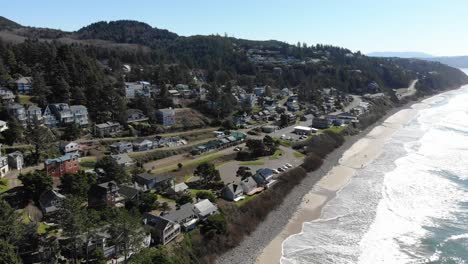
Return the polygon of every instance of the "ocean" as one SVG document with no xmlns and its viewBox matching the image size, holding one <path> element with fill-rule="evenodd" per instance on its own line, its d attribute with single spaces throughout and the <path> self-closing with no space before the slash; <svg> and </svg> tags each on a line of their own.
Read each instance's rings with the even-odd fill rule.
<svg viewBox="0 0 468 264">
<path fill-rule="evenodd" d="M 357 171 L 348 184 L 324 207 L 321 218 L 312 222 L 304 223 L 302 233 L 291 236 L 283 242 L 283 251 L 282 264 L 305 263 L 360 263 L 364 264 L 385 263 L 440 263 L 455 264 L 468 263 L 468 85 L 459 89 L 441 94 L 424 101 L 429 107 L 418 111 L 417 115 L 407 124 L 395 132 L 383 147 L 382 154 L 366 167 Z"/>
</svg>

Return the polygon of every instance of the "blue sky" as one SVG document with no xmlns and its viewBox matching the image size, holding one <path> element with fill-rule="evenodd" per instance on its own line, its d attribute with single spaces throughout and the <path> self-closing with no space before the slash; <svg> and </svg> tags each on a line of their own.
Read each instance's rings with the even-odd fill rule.
<svg viewBox="0 0 468 264">
<path fill-rule="evenodd" d="M 126 19 L 138 20 L 156 27 L 168 29 L 180 35 L 227 33 L 230 36 L 252 39 L 276 39 L 291 43 L 304 42 L 311 44 L 319 43 L 336 45 L 364 52 L 383 51 L 421 51 L 436 55 L 468 55 L 468 0 L 447 0 L 443 1 L 425 0 L 253 0 L 141 0 L 92 0 L 28 0 L 0 0 L 0 14 L 23 25 L 57 28 L 72 31 L 96 21 Z"/>
</svg>

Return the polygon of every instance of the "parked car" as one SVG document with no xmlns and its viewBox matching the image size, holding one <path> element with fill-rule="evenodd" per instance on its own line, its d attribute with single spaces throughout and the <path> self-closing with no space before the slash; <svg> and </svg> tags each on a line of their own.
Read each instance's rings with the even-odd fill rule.
<svg viewBox="0 0 468 264">
<path fill-rule="evenodd" d="M 290 163 L 286 163 L 285 166 L 289 167 L 287 168 L 292 168 L 293 167 Z"/>
<path fill-rule="evenodd" d="M 235 150 L 233 151 L 241 151 L 243 149 L 239 147 L 237 147 L 233 149 Z"/>
<path fill-rule="evenodd" d="M 272 169 L 273 173 L 275 174 L 279 174 L 279 171 L 275 169 Z"/>
<path fill-rule="evenodd" d="M 285 139 L 286 137 L 286 135 L 284 134 L 282 135 L 281 135 L 280 139 Z"/>
<path fill-rule="evenodd" d="M 281 167 L 280 166 L 277 170 L 277 171 L 282 172 L 286 171 Z"/>
<path fill-rule="evenodd" d="M 289 167 L 285 165 L 281 166 L 281 169 L 282 167 L 285 171 L 289 169 Z"/>
</svg>

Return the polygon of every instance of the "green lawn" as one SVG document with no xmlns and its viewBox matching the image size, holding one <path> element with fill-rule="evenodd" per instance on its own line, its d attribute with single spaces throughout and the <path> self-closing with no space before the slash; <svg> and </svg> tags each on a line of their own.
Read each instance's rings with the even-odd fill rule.
<svg viewBox="0 0 468 264">
<path fill-rule="evenodd" d="M 96 161 L 96 157 L 84 157 L 80 159 L 80 163 L 81 169 L 85 170 L 89 169 L 93 169 L 95 166 L 97 159 Z"/>
<path fill-rule="evenodd" d="M 24 95 L 18 95 L 19 99 L 19 103 L 25 105 L 23 104 L 28 104 L 28 105 L 32 104 L 31 100 L 32 96 Z"/>
<path fill-rule="evenodd" d="M 212 161 L 225 155 L 226 154 L 219 153 L 217 154 L 210 155 L 193 161 L 191 161 L 186 163 L 182 163 L 184 167 L 193 166 L 195 167 L 203 163 Z M 158 174 L 167 172 L 178 169 L 178 168 L 175 164 L 175 166 L 168 167 L 164 169 L 153 171 L 153 173 Z"/>
<path fill-rule="evenodd" d="M 175 200 L 171 199 L 167 197 L 165 197 L 159 194 L 157 194 L 157 200 L 163 201 L 164 202 L 175 203 Z"/>
<path fill-rule="evenodd" d="M 322 132 L 324 131 L 328 131 L 326 130 L 334 132 L 338 134 L 342 133 L 346 127 L 344 126 L 332 126 L 334 127 L 329 127 L 331 128 L 321 130 Z"/>
<path fill-rule="evenodd" d="M 262 161 L 247 161 L 245 162 L 241 162 L 238 164 L 242 166 L 255 165 L 263 165 L 266 163 Z"/>
<path fill-rule="evenodd" d="M 291 141 L 287 140 L 280 139 L 276 139 L 279 143 L 281 145 L 286 147 L 290 147 L 291 145 Z"/>
<path fill-rule="evenodd" d="M 299 158 L 305 157 L 305 155 L 299 152 L 295 152 L 293 153 L 294 157 Z"/>
<path fill-rule="evenodd" d="M 198 189 L 189 189 L 188 191 L 191 193 L 192 197 L 196 197 L 197 193 L 202 192 L 212 192 L 210 193 L 214 194 L 211 190 L 207 190 L 203 189 L 202 190 Z"/>
<path fill-rule="evenodd" d="M 271 160 L 278 159 L 279 157 L 283 155 L 283 151 L 279 149 L 277 149 L 273 155 L 268 158 Z"/>
<path fill-rule="evenodd" d="M 8 190 L 8 181 L 5 177 L 4 179 L 0 179 L 0 193 L 2 193 Z"/>
</svg>

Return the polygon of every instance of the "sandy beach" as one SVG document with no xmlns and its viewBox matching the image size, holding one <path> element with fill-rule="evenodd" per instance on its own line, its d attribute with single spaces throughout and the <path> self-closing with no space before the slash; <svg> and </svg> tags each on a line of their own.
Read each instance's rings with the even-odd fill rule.
<svg viewBox="0 0 468 264">
<path fill-rule="evenodd" d="M 339 191 L 347 184 L 356 171 L 367 166 L 379 156 L 385 143 L 399 127 L 406 124 L 416 116 L 417 110 L 412 108 L 400 110 L 387 118 L 382 124 L 376 126 L 346 150 L 342 155 L 338 162 L 313 188 L 303 199 L 297 211 L 284 228 L 263 250 L 256 260 L 256 263 L 261 264 L 279 263 L 282 255 L 282 242 L 290 236 L 301 232 L 303 223 L 312 221 L 320 218 L 322 208 L 324 207 L 329 200 L 336 196 Z M 416 108 L 422 108 L 424 104 L 419 103 Z"/>
<path fill-rule="evenodd" d="M 279 263 L 282 255 L 282 243 L 287 237 L 302 232 L 302 224 L 320 218 L 322 209 L 349 181 L 356 171 L 366 166 L 379 156 L 386 141 L 395 132 L 397 128 L 405 124 L 417 114 L 417 110 L 428 107 L 423 101 L 409 103 L 404 106 L 393 109 L 379 121 L 357 135 L 349 137 L 343 145 L 328 155 L 320 169 L 309 173 L 307 177 L 287 195 L 281 205 L 269 214 L 267 218 L 260 224 L 252 234 L 244 239 L 240 245 L 222 255 L 217 259 L 217 263 L 245 264 L 250 263 L 268 264 Z"/>
</svg>

